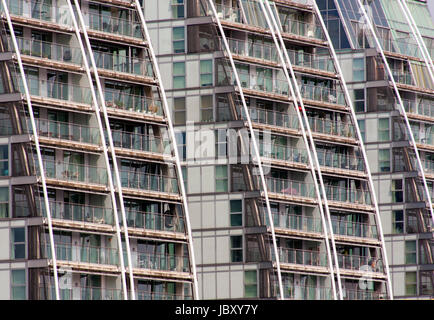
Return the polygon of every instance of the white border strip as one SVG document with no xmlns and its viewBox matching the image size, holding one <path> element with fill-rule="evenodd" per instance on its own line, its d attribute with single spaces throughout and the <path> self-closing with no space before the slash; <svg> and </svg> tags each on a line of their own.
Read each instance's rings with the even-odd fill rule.
<svg viewBox="0 0 434 320">
<path fill-rule="evenodd" d="M 51 214 L 47 190 L 45 172 L 40 149 L 38 133 L 36 127 L 30 95 L 24 70 L 19 48 L 16 39 L 8 8 L 6 4 L 6 0 L 2 0 L 2 4 L 5 12 L 9 29 L 20 71 L 24 88 L 29 114 L 31 121 L 37 156 L 37 160 L 39 165 L 41 181 L 43 190 L 44 200 L 46 210 L 49 233 L 51 253 L 52 255 L 53 269 L 56 300 L 60 300 L 58 277 L 56 252 L 55 249 Z"/>
<path fill-rule="evenodd" d="M 168 129 L 175 158 L 178 180 L 178 184 L 181 190 L 181 195 L 182 195 L 185 218 L 189 247 L 190 262 L 193 278 L 193 295 L 196 300 L 200 299 L 199 296 L 197 276 L 196 267 L 193 244 L 192 232 L 191 228 L 189 210 L 188 211 L 187 197 L 184 185 L 184 181 L 180 161 L 175 134 L 166 95 L 161 76 L 157 60 L 151 43 L 151 39 L 147 28 L 146 23 L 141 6 L 138 0 L 135 0 L 136 9 L 140 19 L 145 37 L 148 43 L 149 51 L 151 55 L 151 61 L 153 65 L 155 74 L 158 82 L 163 103 L 164 110 L 168 124 Z"/>
</svg>

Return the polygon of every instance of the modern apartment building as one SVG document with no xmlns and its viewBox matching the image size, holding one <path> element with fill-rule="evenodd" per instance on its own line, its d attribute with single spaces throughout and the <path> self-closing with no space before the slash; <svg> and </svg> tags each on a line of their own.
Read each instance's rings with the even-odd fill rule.
<svg viewBox="0 0 434 320">
<path fill-rule="evenodd" d="M 0 195 L 0 299 L 195 299 L 195 283 L 191 236 L 179 161 L 174 142 L 174 134 L 158 70 L 149 39 L 140 1 L 106 0 L 2 0 L 0 28 L 0 146 L 1 152 Z"/>
<path fill-rule="evenodd" d="M 389 299 L 391 294 L 387 259 L 376 197 L 363 143 L 353 108 L 353 102 L 344 82 L 341 70 L 317 4 L 308 0 L 275 0 L 270 2 L 261 0 L 144 0 L 144 13 L 157 57 L 173 118 L 188 197 L 200 297 L 204 299 L 239 298 L 288 299 Z"/>
<path fill-rule="evenodd" d="M 338 54 L 347 84 L 351 90 L 360 127 L 363 132 L 368 158 L 375 185 L 385 239 L 394 296 L 399 299 L 411 298 L 432 299 L 434 295 L 433 291 L 434 275 L 433 252 L 434 248 L 433 231 L 433 210 L 432 206 L 434 173 L 433 161 L 434 89 L 434 68 L 432 60 L 434 56 L 434 18 L 430 14 L 426 1 L 387 0 L 359 1 L 324 0 L 317 1 Z"/>
</svg>

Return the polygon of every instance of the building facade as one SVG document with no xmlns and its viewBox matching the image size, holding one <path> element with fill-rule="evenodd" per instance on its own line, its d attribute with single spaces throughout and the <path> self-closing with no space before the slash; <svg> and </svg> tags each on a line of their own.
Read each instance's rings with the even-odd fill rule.
<svg viewBox="0 0 434 320">
<path fill-rule="evenodd" d="M 432 61 L 434 49 L 434 23 L 425 1 L 357 1 L 317 1 L 330 33 L 333 37 L 333 45 L 338 49 L 340 62 L 353 97 L 358 120 L 362 129 L 370 165 L 375 183 L 389 261 L 394 298 L 402 299 L 409 298 L 432 299 L 434 278 L 433 249 L 433 169 L 432 164 L 433 150 L 434 68 Z"/>
<path fill-rule="evenodd" d="M 157 1 L 145 0 L 144 12 L 161 71 L 175 127 L 189 203 L 200 297 L 204 299 L 241 298 L 286 299 L 389 299 L 391 295 L 385 247 L 373 184 L 352 102 L 317 4 L 311 1 L 197 0 Z"/>
<path fill-rule="evenodd" d="M 194 263 L 188 213 L 173 129 L 157 65 L 139 1 L 35 0 L 1 0 L 0 99 L 1 196 L 0 235 L 2 242 L 0 258 L 1 299 L 195 299 Z"/>
</svg>

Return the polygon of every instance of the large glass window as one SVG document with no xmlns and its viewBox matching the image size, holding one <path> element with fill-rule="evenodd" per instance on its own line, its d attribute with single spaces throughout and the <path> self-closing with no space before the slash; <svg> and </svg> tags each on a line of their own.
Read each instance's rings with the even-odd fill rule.
<svg viewBox="0 0 434 320">
<path fill-rule="evenodd" d="M 396 202 L 399 203 L 403 202 L 403 183 L 402 179 L 398 179 L 396 180 L 392 180 L 391 188 L 392 194 L 392 202 Z"/>
<path fill-rule="evenodd" d="M 416 295 L 417 293 L 417 273 L 415 272 L 406 272 L 405 275 L 405 293 L 407 296 L 412 295 Z"/>
<path fill-rule="evenodd" d="M 379 171 L 382 172 L 390 172 L 390 149 L 380 149 L 378 155 L 379 167 Z"/>
<path fill-rule="evenodd" d="M 405 264 L 416 264 L 417 262 L 417 251 L 416 240 L 407 240 L 409 241 L 405 241 Z"/>
<path fill-rule="evenodd" d="M 389 118 L 380 118 L 382 119 L 378 119 L 378 141 L 389 141 L 390 139 L 390 131 Z"/>
<path fill-rule="evenodd" d="M 365 120 L 361 119 L 363 120 L 357 120 L 360 131 L 361 137 L 363 142 L 367 141 L 366 140 L 366 135 L 365 131 L 366 133 L 365 126 Z"/>
<path fill-rule="evenodd" d="M 200 86 L 212 86 L 213 84 L 213 79 L 212 64 L 212 60 L 201 60 L 200 63 Z"/>
<path fill-rule="evenodd" d="M 0 176 L 9 176 L 9 160 L 8 162 L 9 154 L 9 149 L 8 145 L 0 145 Z"/>
<path fill-rule="evenodd" d="M 186 0 L 171 0 L 172 4 L 172 18 L 175 19 L 184 18 L 185 16 L 185 8 L 184 1 Z"/>
<path fill-rule="evenodd" d="M 172 34 L 173 52 L 176 53 L 184 53 L 185 51 L 185 32 L 184 27 L 174 27 L 172 30 Z"/>
<path fill-rule="evenodd" d="M 11 259 L 24 259 L 26 258 L 25 251 L 25 228 L 12 228 L 11 230 L 12 250 L 11 255 Z"/>
<path fill-rule="evenodd" d="M 365 110 L 365 93 L 364 89 L 355 89 L 353 92 L 355 113 L 356 112 L 364 112 Z"/>
<path fill-rule="evenodd" d="M 174 124 L 177 125 L 182 125 L 186 123 L 186 104 L 185 97 L 178 97 L 180 98 L 175 98 L 173 99 L 174 105 Z"/>
<path fill-rule="evenodd" d="M 392 211 L 392 232 L 395 234 L 399 234 L 404 232 L 404 215 L 403 210 L 396 210 Z"/>
<path fill-rule="evenodd" d="M 174 62 L 173 65 L 173 89 L 176 89 L 185 88 L 186 83 L 185 62 Z"/>
<path fill-rule="evenodd" d="M 222 165 L 220 166 L 216 166 L 215 173 L 216 192 L 227 192 L 228 190 L 228 178 L 227 167 L 226 165 Z"/>
<path fill-rule="evenodd" d="M 353 60 L 353 81 L 364 81 L 365 76 L 364 69 L 364 58 L 356 58 L 354 59 Z"/>
<path fill-rule="evenodd" d="M 230 200 L 230 225 L 233 226 L 242 226 L 242 200 Z"/>
<path fill-rule="evenodd" d="M 8 218 L 9 216 L 9 188 L 7 187 L 1 187 L 0 190 L 0 218 Z"/>
<path fill-rule="evenodd" d="M 243 253 L 242 236 L 232 236 L 230 237 L 230 241 L 231 249 L 230 247 L 231 255 L 231 262 L 242 262 L 243 260 Z"/>
<path fill-rule="evenodd" d="M 211 95 L 207 95 L 205 96 L 201 96 L 201 121 L 204 122 L 208 122 L 213 121 L 213 96 Z"/>
<path fill-rule="evenodd" d="M 11 270 L 11 288 L 12 300 L 26 300 L 26 276 L 25 269 L 17 269 L 15 270 Z"/>
<path fill-rule="evenodd" d="M 252 270 L 250 271 L 245 271 L 244 276 L 244 297 L 247 298 L 253 298 L 257 297 L 257 272 L 256 270 Z"/>
</svg>

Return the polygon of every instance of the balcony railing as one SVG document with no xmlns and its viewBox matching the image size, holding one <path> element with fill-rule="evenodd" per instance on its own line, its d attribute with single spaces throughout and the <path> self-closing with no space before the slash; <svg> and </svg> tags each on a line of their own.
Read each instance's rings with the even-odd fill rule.
<svg viewBox="0 0 434 320">
<path fill-rule="evenodd" d="M 80 48 L 73 47 L 66 45 L 32 39 L 25 39 L 21 37 L 16 37 L 19 49 L 21 54 L 40 58 L 44 58 L 57 61 L 71 63 L 82 66 L 82 56 Z M 9 37 L 10 46 L 12 47 L 12 43 Z"/>
<path fill-rule="evenodd" d="M 346 221 L 334 219 L 332 218 L 332 222 L 333 232 L 339 235 L 356 237 L 371 238 L 378 238 L 377 230 L 376 226 L 365 223 Z"/>
<path fill-rule="evenodd" d="M 123 300 L 123 294 L 122 290 L 118 289 L 110 289 L 104 288 L 90 287 L 72 286 L 71 288 L 59 289 L 60 296 L 60 300 Z M 48 300 L 52 300 L 56 299 L 55 289 L 54 285 L 47 285 L 45 288 L 40 286 L 39 291 L 40 295 L 40 299 Z"/>
<path fill-rule="evenodd" d="M 317 149 L 318 161 L 321 166 L 350 170 L 359 171 L 364 172 L 364 162 L 362 157 L 358 157 L 330 151 L 329 150 Z"/>
<path fill-rule="evenodd" d="M 221 4 L 216 4 L 215 7 L 217 12 L 217 16 L 219 19 L 237 23 L 244 23 L 241 19 L 242 15 L 240 9 L 235 7 L 223 5 Z M 208 14 L 212 14 L 210 11 Z"/>
<path fill-rule="evenodd" d="M 161 116 L 163 113 L 161 100 L 149 98 L 144 96 L 125 93 L 114 91 L 106 88 L 104 92 L 105 96 L 106 106 L 110 108 L 113 108 L 127 111 L 157 115 Z"/>
<path fill-rule="evenodd" d="M 272 159 L 307 164 L 308 159 L 307 154 L 307 149 L 299 149 L 284 145 L 275 143 L 269 144 L 260 141 L 259 146 L 259 151 L 261 156 Z"/>
<path fill-rule="evenodd" d="M 139 268 L 157 270 L 185 272 L 189 272 L 189 260 L 187 256 L 182 256 L 170 254 L 164 254 L 146 253 L 138 252 L 137 254 L 136 263 L 135 267 Z"/>
<path fill-rule="evenodd" d="M 107 172 L 106 168 L 74 163 L 67 163 L 58 161 L 43 159 L 43 161 L 46 177 L 48 178 L 66 181 L 82 182 L 86 183 L 97 184 L 106 186 L 108 182 L 107 181 Z M 36 161 L 37 172 L 39 173 L 39 169 Z"/>
<path fill-rule="evenodd" d="M 333 300 L 333 292 L 330 287 L 312 286 L 308 286 L 294 285 L 292 282 L 288 283 L 284 280 L 283 287 L 283 293 L 285 299 L 296 300 Z M 272 281 L 272 297 L 279 297 L 279 286 L 277 281 Z"/>
<path fill-rule="evenodd" d="M 154 76 L 152 64 L 149 60 L 137 57 L 131 57 L 119 54 L 115 54 L 106 52 L 96 51 L 94 50 L 93 52 L 97 68 L 114 71 L 118 72 L 129 73 L 136 75 L 143 75 L 148 77 L 152 77 Z"/>
<path fill-rule="evenodd" d="M 310 127 L 312 131 L 317 133 L 337 136 L 351 138 L 355 138 L 355 131 L 354 127 L 351 123 L 338 121 L 332 121 L 332 120 L 313 117 L 308 117 Z"/>
<path fill-rule="evenodd" d="M 410 85 L 415 85 L 413 79 L 411 72 L 407 71 L 397 70 L 392 69 L 392 74 L 394 78 L 395 81 L 401 84 Z"/>
<path fill-rule="evenodd" d="M 158 231 L 162 231 L 177 232 L 184 233 L 184 218 L 173 214 L 158 213 L 152 212 L 144 212 L 136 210 L 128 210 L 127 208 L 126 213 L 128 227 L 152 230 Z M 120 219 L 121 225 L 123 221 Z"/>
<path fill-rule="evenodd" d="M 421 160 L 423 167 L 425 171 L 430 173 L 434 173 L 434 161 L 425 158 L 421 158 Z"/>
<path fill-rule="evenodd" d="M 325 36 L 322 30 L 321 26 L 315 24 L 302 21 L 292 20 L 288 20 L 282 21 L 282 17 L 280 20 L 282 29 L 280 30 L 284 33 L 289 33 L 304 37 L 313 38 L 321 40 L 325 40 Z"/>
<path fill-rule="evenodd" d="M 48 120 L 37 118 L 35 121 L 38 132 L 40 136 L 48 137 L 58 139 L 62 139 L 74 141 L 84 143 L 96 144 L 100 144 L 100 137 L 98 128 L 81 125 L 78 125 L 73 123 Z M 31 127 L 30 119 L 27 117 L 28 121 L 29 127 Z"/>
<path fill-rule="evenodd" d="M 142 151 L 158 153 L 170 154 L 170 148 L 167 148 L 170 142 L 162 137 L 149 135 L 123 131 L 119 130 L 111 130 L 114 144 L 115 147 L 138 150 Z"/>
<path fill-rule="evenodd" d="M 409 113 L 421 115 L 423 116 L 434 117 L 434 102 L 430 103 L 427 101 L 417 102 L 413 100 L 402 99 L 405 110 Z"/>
<path fill-rule="evenodd" d="M 364 256 L 337 254 L 339 267 L 343 269 L 356 270 L 360 270 L 366 272 L 383 272 L 383 266 L 380 259 L 377 263 L 376 261 L 372 262 L 375 258 Z"/>
<path fill-rule="evenodd" d="M 298 51 L 287 49 L 288 55 L 292 64 L 301 67 L 305 67 L 313 69 L 331 72 L 335 72 L 334 64 L 332 58 L 328 55 L 323 55 L 313 54 L 301 51 Z"/>
<path fill-rule="evenodd" d="M 270 177 L 266 177 L 267 188 L 269 192 L 277 193 L 286 195 L 302 197 L 310 198 L 314 198 L 315 194 L 314 188 L 313 184 L 304 182 L 297 181 L 293 181 L 284 179 Z M 257 181 L 259 182 L 259 178 Z"/>
<path fill-rule="evenodd" d="M 191 300 L 193 299 L 192 295 L 188 295 L 184 294 L 185 295 L 179 295 L 171 293 L 163 292 L 155 292 L 149 291 L 139 290 L 137 291 L 136 292 L 136 299 L 139 300 Z"/>
<path fill-rule="evenodd" d="M 159 192 L 179 194 L 178 184 L 178 180 L 175 178 L 154 174 L 145 173 L 136 171 L 120 170 L 121 176 L 121 181 L 122 187 L 126 188 L 146 190 Z"/>
<path fill-rule="evenodd" d="M 103 15 L 94 13 L 90 13 L 84 16 L 86 24 L 89 29 L 100 31 L 107 33 L 143 39 L 143 36 L 140 22 L 136 20 L 135 16 L 132 15 L 134 14 L 131 10 L 130 19 L 119 18 L 111 15 L 109 12 Z"/>
<path fill-rule="evenodd" d="M 278 63 L 279 61 L 278 55 L 276 47 L 272 44 L 267 44 L 256 42 L 237 39 L 229 38 L 228 39 L 229 46 L 232 53 L 237 55 L 249 57 L 273 62 Z"/>
<path fill-rule="evenodd" d="M 278 248 L 279 258 L 281 263 L 298 264 L 312 266 L 316 266 L 325 267 L 327 264 L 327 257 L 325 253 L 321 253 L 318 251 L 307 250 L 287 248 Z M 274 253 L 272 250 L 272 256 Z"/>
<path fill-rule="evenodd" d="M 68 244 L 60 244 L 55 244 L 56 256 L 57 260 L 71 261 L 83 263 L 88 263 L 110 265 L 115 265 L 119 264 L 119 253 L 117 248 L 100 247 L 94 246 L 84 245 L 84 246 Z M 44 258 L 52 259 L 51 251 L 51 247 L 49 244 L 45 244 Z"/>
<path fill-rule="evenodd" d="M 295 115 L 277 111 L 251 107 L 249 107 L 249 112 L 252 122 L 256 122 L 264 124 L 294 129 L 299 130 L 299 124 L 298 119 Z M 241 119 L 247 119 L 245 114 L 244 109 L 241 109 Z"/>
<path fill-rule="evenodd" d="M 385 294 L 377 291 L 368 290 L 361 290 L 355 289 L 343 288 L 343 299 L 346 300 L 374 300 L 385 299 L 383 298 L 387 296 Z"/>
<path fill-rule="evenodd" d="M 326 87 L 310 85 L 311 84 L 300 84 L 299 82 L 300 91 L 303 98 L 306 99 L 318 101 L 328 103 L 341 105 L 345 105 L 345 97 L 344 92 L 340 89 L 331 89 Z"/>
<path fill-rule="evenodd" d="M 327 185 L 325 187 L 326 191 L 327 199 L 333 201 L 351 203 L 367 205 L 372 205 L 370 193 L 371 192 L 363 190 L 347 188 Z"/>
</svg>

